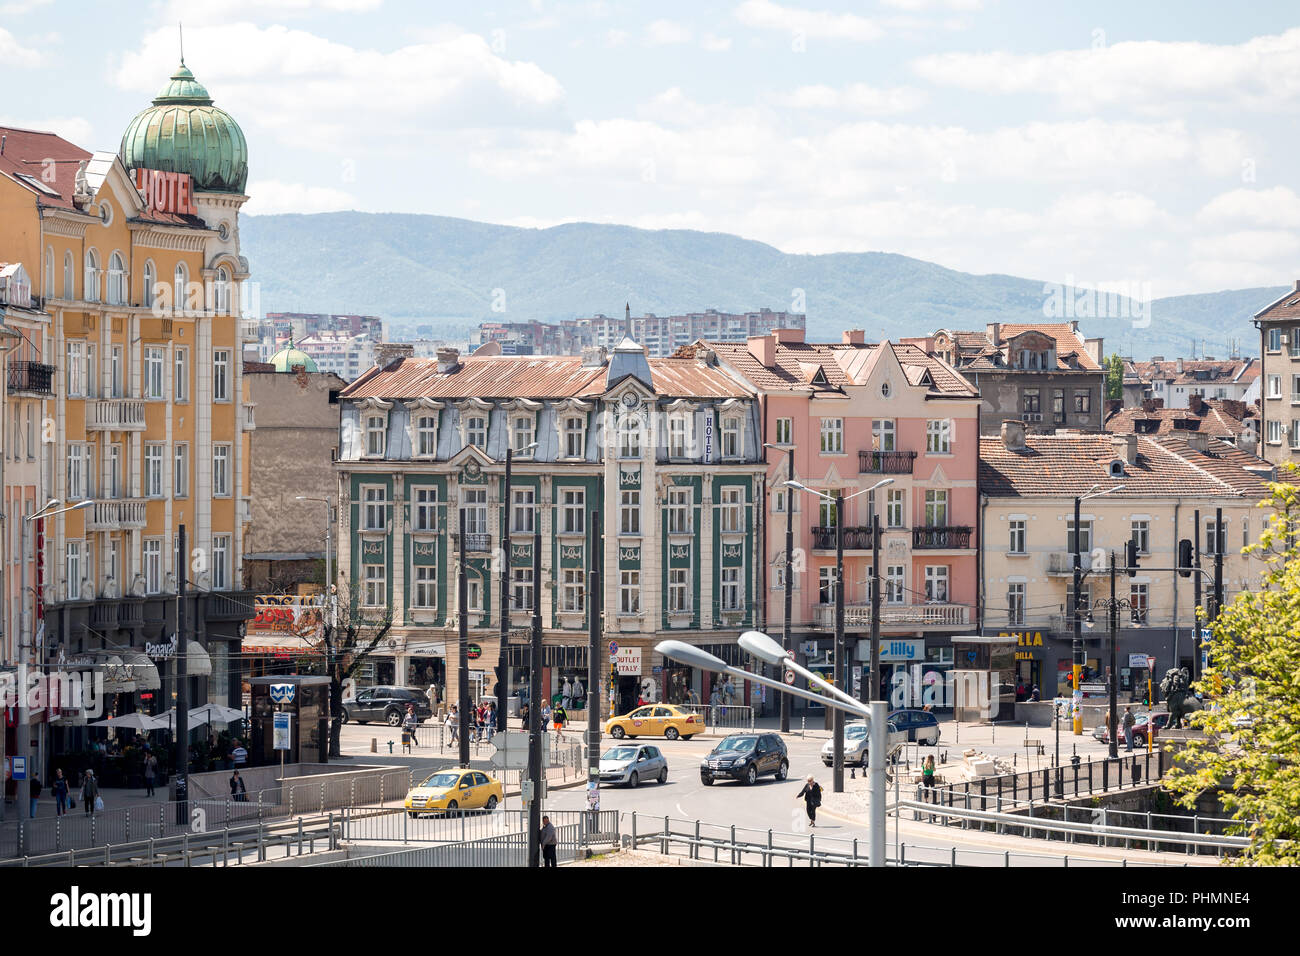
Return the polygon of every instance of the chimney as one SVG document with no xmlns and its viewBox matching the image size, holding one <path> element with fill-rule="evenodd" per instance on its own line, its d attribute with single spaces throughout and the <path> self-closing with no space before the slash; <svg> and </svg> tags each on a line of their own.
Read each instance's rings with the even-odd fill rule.
<svg viewBox="0 0 1300 956">
<path fill-rule="evenodd" d="M 1151 414 L 1163 406 L 1163 399 L 1147 398 L 1142 400 L 1141 407 L 1144 413 Z"/>
<path fill-rule="evenodd" d="M 1084 341 L 1086 353 L 1099 365 L 1103 365 L 1105 361 L 1103 345 L 1104 341 L 1103 337 L 1098 337 L 1094 338 L 1086 338 Z"/>
<path fill-rule="evenodd" d="M 764 368 L 773 368 L 775 364 L 775 358 L 777 339 L 775 334 L 758 336 L 748 338 L 747 342 L 749 351 Z"/>
<path fill-rule="evenodd" d="M 1246 417 L 1247 407 L 1245 401 L 1225 399 L 1221 403 L 1221 407 L 1224 413 L 1238 420 L 1242 420 Z"/>
<path fill-rule="evenodd" d="M 1006 449 L 1013 451 L 1020 451 L 1026 448 L 1025 434 L 1025 427 L 1022 420 L 1004 420 L 1001 427 L 1001 437 Z"/>
<path fill-rule="evenodd" d="M 1000 347 L 1002 343 L 1000 337 L 1000 323 L 988 323 L 987 328 L 987 334 L 994 347 Z"/>
<path fill-rule="evenodd" d="M 606 349 L 602 346 L 583 347 L 581 354 L 581 364 L 583 368 L 590 368 L 603 367 L 607 361 L 607 354 Z"/>
<path fill-rule="evenodd" d="M 441 374 L 447 374 L 455 371 L 459 365 L 459 353 L 458 349 L 449 347 L 443 347 L 436 350 L 436 354 L 438 366 L 438 372 Z"/>
<path fill-rule="evenodd" d="M 1149 360 L 1150 363 L 1163 363 L 1165 360 L 1162 355 L 1158 356 L 1152 355 Z"/>
<path fill-rule="evenodd" d="M 1184 373 L 1184 361 L 1181 357 L 1176 360 L 1176 373 L 1180 375 Z"/>
<path fill-rule="evenodd" d="M 805 333 L 804 329 L 798 328 L 779 328 L 772 331 L 775 338 L 776 342 L 783 344 L 794 343 L 803 343 L 805 340 Z"/>
<path fill-rule="evenodd" d="M 375 344 L 376 364 L 382 368 L 386 368 L 400 359 L 414 357 L 414 344 L 381 342 Z"/>
<path fill-rule="evenodd" d="M 1236 447 L 1245 452 L 1251 455 L 1258 455 L 1258 444 L 1252 429 L 1244 428 L 1237 438 Z"/>
<path fill-rule="evenodd" d="M 1206 453 L 1208 449 L 1208 436 L 1200 432 L 1188 432 L 1185 436 L 1188 447 L 1201 453 Z"/>
<path fill-rule="evenodd" d="M 1193 393 L 1189 398 L 1189 408 L 1193 414 L 1201 414 L 1204 403 L 1201 395 Z"/>
<path fill-rule="evenodd" d="M 1134 434 L 1113 435 L 1113 443 L 1116 455 L 1122 457 L 1129 464 L 1136 464 L 1138 444 L 1138 436 Z"/>
<path fill-rule="evenodd" d="M 1300 279 L 1296 279 L 1295 282 L 1293 291 L 1300 292 Z"/>
<path fill-rule="evenodd" d="M 860 329 L 853 330 L 844 330 L 842 337 L 842 343 L 848 345 L 861 345 L 865 344 L 865 331 Z"/>
<path fill-rule="evenodd" d="M 1120 410 L 1123 406 L 1123 399 L 1107 399 L 1105 403 L 1105 415 L 1108 419 L 1112 415 Z"/>
</svg>

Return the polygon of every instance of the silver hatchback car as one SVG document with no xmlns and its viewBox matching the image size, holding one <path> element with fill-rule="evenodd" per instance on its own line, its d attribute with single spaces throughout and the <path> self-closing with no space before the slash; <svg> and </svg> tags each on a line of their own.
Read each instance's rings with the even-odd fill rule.
<svg viewBox="0 0 1300 956">
<path fill-rule="evenodd" d="M 865 721 L 845 725 L 844 765 L 859 764 L 865 769 L 869 764 L 869 726 Z M 895 722 L 891 721 L 887 723 L 887 752 L 892 751 L 895 746 L 907 742 L 907 732 L 899 730 Z M 833 763 L 833 751 L 834 743 L 833 738 L 825 742 L 821 752 L 821 758 L 824 765 L 830 767 Z"/>
<path fill-rule="evenodd" d="M 601 756 L 599 767 L 601 784 L 623 784 L 635 788 L 643 781 L 656 780 L 660 783 L 666 783 L 668 775 L 668 763 L 659 748 L 653 745 L 632 743 L 616 745 Z"/>
</svg>

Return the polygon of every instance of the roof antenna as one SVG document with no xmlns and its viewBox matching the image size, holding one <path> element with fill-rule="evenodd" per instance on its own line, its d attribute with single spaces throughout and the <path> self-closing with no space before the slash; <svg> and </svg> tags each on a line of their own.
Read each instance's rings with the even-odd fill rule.
<svg viewBox="0 0 1300 956">
<path fill-rule="evenodd" d="M 178 32 L 180 51 L 180 60 L 182 67 L 184 64 L 183 41 L 183 24 L 178 21 Z"/>
</svg>

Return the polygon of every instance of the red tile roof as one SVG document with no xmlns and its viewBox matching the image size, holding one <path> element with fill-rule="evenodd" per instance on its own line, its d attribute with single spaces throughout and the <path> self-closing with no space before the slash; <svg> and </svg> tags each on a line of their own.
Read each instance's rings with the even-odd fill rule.
<svg viewBox="0 0 1300 956">
<path fill-rule="evenodd" d="M 53 197 L 34 189 L 43 204 L 71 209 L 77 169 L 80 162 L 91 160 L 91 153 L 50 132 L 37 131 L 14 127 L 0 126 L 0 136 L 4 137 L 4 151 L 0 158 L 0 172 L 31 177 L 59 195 Z"/>
<path fill-rule="evenodd" d="M 1245 428 L 1243 422 L 1254 415 L 1255 409 L 1242 401 L 1209 399 L 1202 401 L 1198 408 L 1173 409 L 1155 405 L 1161 400 L 1148 400 L 1151 407 L 1142 406 L 1119 409 L 1105 418 L 1104 430 L 1114 433 L 1139 433 L 1137 421 L 1156 421 L 1155 431 L 1141 431 L 1142 434 L 1178 434 L 1184 431 L 1191 431 L 1235 441 Z"/>
<path fill-rule="evenodd" d="M 1054 340 L 1059 370 L 1076 370 L 1099 371 L 1101 367 L 1088 352 L 1084 340 L 1070 323 L 1046 323 L 1020 324 L 1004 323 L 999 326 L 1000 344 L 995 344 L 987 331 L 956 331 L 946 330 L 956 347 L 960 360 L 958 368 L 990 369 L 1007 367 L 1002 350 L 1006 348 L 1008 341 L 1026 332 L 1038 332 Z M 1069 364 L 1068 357 L 1072 354 L 1076 356 L 1077 368 Z"/>
<path fill-rule="evenodd" d="M 1265 321 L 1280 320 L 1292 320 L 1300 318 L 1300 280 L 1297 280 L 1293 288 L 1280 298 L 1255 314 L 1255 318 Z"/>
<path fill-rule="evenodd" d="M 1143 362 L 1134 362 L 1133 367 L 1140 381 L 1149 382 L 1157 379 L 1175 384 L 1199 385 L 1232 383 L 1249 384 L 1259 376 L 1260 363 L 1252 358 L 1225 360 L 1182 360 L 1182 371 L 1178 371 L 1179 360 L 1170 360 Z M 1205 377 L 1197 377 L 1197 372 L 1208 373 Z"/>
</svg>

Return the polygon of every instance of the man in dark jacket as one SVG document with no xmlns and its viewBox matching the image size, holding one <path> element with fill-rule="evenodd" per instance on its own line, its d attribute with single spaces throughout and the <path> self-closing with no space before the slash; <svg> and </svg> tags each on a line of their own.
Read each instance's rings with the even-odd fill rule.
<svg viewBox="0 0 1300 956">
<path fill-rule="evenodd" d="M 35 819 L 38 802 L 38 799 L 43 788 L 41 782 L 37 776 L 33 775 L 30 781 L 30 817 Z"/>
<path fill-rule="evenodd" d="M 539 842 L 542 851 L 544 867 L 557 867 L 556 853 L 557 841 L 557 832 L 550 820 L 549 816 L 542 816 L 542 829 L 539 834 Z"/>
</svg>

